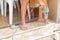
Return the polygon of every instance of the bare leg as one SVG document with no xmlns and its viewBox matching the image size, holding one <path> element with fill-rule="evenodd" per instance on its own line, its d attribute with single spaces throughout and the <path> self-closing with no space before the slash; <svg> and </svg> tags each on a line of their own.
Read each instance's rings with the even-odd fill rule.
<svg viewBox="0 0 60 40">
<path fill-rule="evenodd" d="M 43 21 L 44 21 L 42 13 L 42 6 L 40 6 L 39 9 L 39 16 L 38 21 L 42 22 Z"/>
<path fill-rule="evenodd" d="M 42 10 L 44 6 L 42 4 L 39 8 L 39 16 L 38 21 L 42 22 L 43 21 L 44 21 L 42 13 Z M 40 3 L 43 1 L 39 0 L 39 4 Z"/>
<path fill-rule="evenodd" d="M 29 1 L 30 0 L 22 0 L 21 10 L 21 14 L 22 20 L 21 19 L 22 23 L 22 24 L 20 28 L 23 30 L 26 30 L 27 29 L 25 21 L 26 9 L 27 5 Z"/>
</svg>

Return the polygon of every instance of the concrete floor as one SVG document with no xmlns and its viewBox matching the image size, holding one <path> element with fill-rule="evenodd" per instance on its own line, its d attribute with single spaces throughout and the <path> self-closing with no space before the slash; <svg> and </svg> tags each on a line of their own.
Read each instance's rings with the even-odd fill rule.
<svg viewBox="0 0 60 40">
<path fill-rule="evenodd" d="M 37 35 L 41 35 L 42 31 L 41 33 L 40 30 L 35 30 L 37 31 L 27 32 L 29 33 L 24 33 L 20 35 L 20 34 L 15 36 L 14 34 L 13 39 L 15 40 L 32 40 L 31 36 L 32 37 L 36 35 L 37 37 Z M 24 32 L 19 28 L 17 30 L 17 32 L 16 29 L 11 29 L 8 27 L 6 28 L 0 29 L 0 38 L 1 38 L 5 36 L 9 36 L 15 33 L 15 30 L 17 35 L 18 32 L 19 33 Z M 35 21 L 33 22 L 27 23 L 28 30 L 29 29 L 31 29 L 36 28 L 42 26 L 44 26 L 44 23 L 41 23 L 37 21 Z M 1 13 L 0 15 L 0 28 L 4 27 L 9 26 L 8 18 L 9 19 L 7 14 L 7 17 L 5 17 L 1 16 Z M 18 23 L 19 21 L 19 16 L 14 13 L 14 23 Z M 49 36 L 44 38 L 38 39 L 36 40 L 53 40 L 51 36 Z M 48 19 L 48 23 L 55 23 L 53 21 L 49 20 Z M 5 39 L 2 40 L 12 40 L 12 37 L 9 38 Z M 47 32 L 45 31 L 50 29 L 48 27 L 46 30 L 45 28 L 43 32 Z M 20 25 L 16 26 L 14 27 L 19 27 L 19 26 Z M 17 21 L 17 19 L 18 19 L 18 20 Z M 12 25 L 12 27 L 13 27 L 13 26 Z M 29 38 L 30 38 L 31 39 L 29 39 Z"/>
<path fill-rule="evenodd" d="M 32 37 L 33 39 L 35 35 L 36 36 L 41 35 L 39 31 L 35 31 L 33 32 L 29 32 L 17 35 L 14 35 L 13 38 L 15 40 L 32 40 Z M 7 28 L 3 29 L 0 29 L 1 34 L 0 32 L 0 38 L 4 37 L 2 36 L 7 36 L 11 35 L 16 31 L 14 30 L 9 29 L 11 28 Z M 54 40 L 50 37 L 52 36 L 49 36 L 44 38 L 38 39 L 36 40 Z M 18 29 L 16 33 L 22 32 L 22 30 Z M 9 38 L 5 39 L 2 40 L 12 40 L 12 37 Z M 37 34 L 37 32 L 38 32 L 38 33 Z"/>
<path fill-rule="evenodd" d="M 0 28 L 6 27 L 9 26 L 9 16 L 8 15 L 5 17 L 0 14 Z M 19 24 L 20 22 L 20 17 L 15 13 L 14 12 L 13 24 Z M 32 24 L 35 24 L 37 26 L 38 23 L 38 27 L 40 25 L 42 25 L 45 23 L 41 23 L 37 21 L 30 24 L 34 25 Z M 52 20 L 48 20 L 49 23 L 54 22 Z M 29 24 L 29 23 L 28 22 L 28 24 Z"/>
<path fill-rule="evenodd" d="M 41 31 L 40 33 L 37 29 L 35 32 L 31 31 L 33 32 L 24 33 L 20 35 L 20 34 L 15 36 L 14 34 L 13 39 L 15 40 L 32 40 L 31 36 L 32 37 L 35 37 L 32 35 L 37 35 L 35 36 L 40 35 Z M 16 30 L 16 29 L 13 30 L 8 27 L 7 28 L 0 29 L 0 38 L 4 38 L 3 37 L 12 35 Z M 44 23 L 41 23 L 37 21 L 32 22 L 28 23 L 27 22 L 27 27 L 30 29 L 39 27 L 40 26 L 44 26 Z M 0 14 L 0 28 L 2 28 L 4 25 L 4 27 L 9 26 L 8 21 L 8 17 L 2 17 Z M 39 40 L 54 40 L 50 37 L 52 36 L 50 36 L 40 39 L 36 39 Z M 20 30 L 20 28 L 18 28 L 16 33 L 19 33 L 24 31 Z M 2 40 L 12 40 L 12 37 L 9 38 L 5 39 Z M 53 23 L 53 21 L 49 20 L 48 19 L 48 23 Z M 17 21 L 17 19 L 13 20 L 16 21 L 14 23 L 18 22 Z M 14 27 L 20 27 L 18 26 L 20 25 L 16 26 Z M 7 19 L 4 19 L 5 18 Z M 48 29 L 47 28 L 47 30 L 48 30 Z M 44 32 L 45 32 L 45 31 L 44 30 Z M 29 38 L 30 38 L 31 39 L 29 39 Z"/>
<path fill-rule="evenodd" d="M 17 28 L 17 32 L 16 29 L 4 28 L 4 29 L 0 29 L 0 38 L 4 37 L 4 36 L 9 36 L 13 34 L 14 34 L 13 38 L 14 40 L 32 40 L 32 38 L 34 38 L 35 35 L 37 37 L 37 36 L 41 36 L 42 35 L 42 33 L 46 32 L 47 30 L 52 30 L 51 27 L 54 29 L 55 27 L 54 25 L 53 27 L 52 26 L 44 29 L 41 29 L 41 32 L 40 29 L 33 31 L 25 33 L 19 34 L 20 33 L 25 31 L 22 31 L 20 28 Z M 27 23 L 27 25 L 29 29 L 34 28 L 39 26 L 42 26 L 38 24 L 41 24 L 40 22 L 32 22 L 32 23 Z M 53 40 L 53 38 L 51 36 L 48 36 L 49 37 L 41 38 L 41 39 L 36 39 L 36 40 Z M 3 39 L 3 40 L 12 40 L 12 37 L 6 39 Z M 19 27 L 19 26 L 15 26 L 15 27 Z M 15 35 L 15 34 L 19 34 L 19 35 Z M 13 27 L 13 26 L 12 26 Z M 16 32 L 15 31 L 16 31 Z"/>
<path fill-rule="evenodd" d="M 9 15 L 8 17 L 9 13 L 7 11 L 7 16 L 5 17 L 1 15 L 1 12 L 0 15 L 0 28 L 7 27 L 9 26 Z M 16 11 L 15 9 L 14 13 L 15 11 L 13 19 L 13 24 L 18 23 L 20 22 L 19 15 Z"/>
</svg>

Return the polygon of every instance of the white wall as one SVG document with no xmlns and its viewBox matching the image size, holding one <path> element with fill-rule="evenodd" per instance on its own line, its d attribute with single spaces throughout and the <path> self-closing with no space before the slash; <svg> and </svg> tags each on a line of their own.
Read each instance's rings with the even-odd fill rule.
<svg viewBox="0 0 60 40">
<path fill-rule="evenodd" d="M 58 0 L 57 3 L 57 22 L 60 22 L 60 0 Z"/>
<path fill-rule="evenodd" d="M 49 10 L 49 19 L 54 20 L 52 21 L 56 21 L 57 13 L 57 0 L 48 0 Z"/>
</svg>

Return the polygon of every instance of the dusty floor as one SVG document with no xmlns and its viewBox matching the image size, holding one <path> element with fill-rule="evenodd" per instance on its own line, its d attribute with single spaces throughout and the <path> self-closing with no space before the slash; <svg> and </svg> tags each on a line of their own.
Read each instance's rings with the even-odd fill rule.
<svg viewBox="0 0 60 40">
<path fill-rule="evenodd" d="M 32 36 L 33 38 L 35 34 L 36 36 L 41 35 L 42 31 L 41 33 L 40 30 L 38 30 L 26 33 L 21 34 L 21 36 L 19 33 L 23 32 L 25 32 L 19 29 L 21 28 L 17 28 L 17 32 L 16 29 L 11 29 L 8 27 L 9 25 L 8 18 L 8 14 L 5 18 L 3 15 L 2 17 L 0 13 L 0 28 L 5 27 L 7 26 L 7 28 L 0 29 L 0 38 L 2 38 L 6 36 L 10 36 L 10 35 L 14 34 L 14 35 L 13 38 L 15 40 L 32 40 Z M 44 26 L 44 23 L 41 23 L 37 21 L 35 21 L 33 22 L 27 23 L 27 27 L 30 29 L 42 26 Z M 21 22 L 18 20 L 20 20 L 18 15 L 20 14 L 16 15 L 16 13 L 14 13 L 14 24 L 17 23 Z M 50 36 L 40 39 L 36 39 L 39 40 L 53 40 L 51 36 Z M 48 19 L 48 23 L 55 23 L 53 21 L 49 20 Z M 5 39 L 2 40 L 12 40 L 12 37 L 9 38 Z M 50 29 L 49 28 L 45 29 L 44 28 L 43 32 L 47 32 L 45 31 Z M 20 25 L 16 26 L 14 27 L 20 27 L 18 26 Z M 20 35 L 17 35 L 15 36 L 15 34 L 18 34 Z M 13 27 L 13 26 L 12 25 L 12 27 Z M 15 31 L 16 31 L 16 32 L 15 33 Z M 29 39 L 29 38 L 30 38 L 31 39 Z"/>
<path fill-rule="evenodd" d="M 38 29 L 39 30 L 31 31 L 31 32 L 26 32 L 26 33 L 19 34 L 19 33 L 21 33 L 21 32 L 25 32 L 20 29 L 20 28 L 17 28 L 17 32 L 16 29 L 4 28 L 4 29 L 0 29 L 0 38 L 3 38 L 4 36 L 10 36 L 10 35 L 13 35 L 13 38 L 14 40 L 32 40 L 32 38 L 37 37 L 37 36 L 41 36 L 42 35 L 42 33 L 45 33 L 47 30 L 51 30 L 55 28 L 55 26 L 52 26 L 44 29 Z M 35 27 L 41 26 L 41 25 L 39 25 L 40 23 L 39 22 L 32 22 L 32 23 L 29 23 L 27 25 L 31 29 L 31 28 L 35 28 Z M 53 38 L 51 36 L 45 37 L 45 38 L 37 39 L 37 40 L 53 40 Z M 12 40 L 12 37 L 6 39 L 3 39 L 3 40 Z M 19 26 L 15 26 L 15 27 L 19 27 Z M 19 34 L 19 35 L 15 35 L 15 34 Z M 34 23 L 35 25 L 31 24 Z M 12 26 L 12 27 L 14 27 Z M 52 27 L 52 29 L 51 28 Z M 39 24 L 38 24 L 39 23 Z M 14 34 L 14 35 L 13 34 Z"/>
<path fill-rule="evenodd" d="M 0 15 L 0 28 L 7 27 L 9 26 L 9 19 L 8 12 L 6 17 L 5 17 L 1 15 L 1 12 Z M 15 11 L 13 19 L 13 24 L 19 24 L 20 22 L 20 17 L 19 13 L 16 13 Z M 38 26 L 43 24 L 45 23 L 41 23 L 37 21 L 37 22 L 30 23 L 33 25 L 35 24 L 36 26 L 38 23 Z M 48 20 L 49 23 L 50 21 L 50 23 L 54 21 Z"/>
<path fill-rule="evenodd" d="M 0 29 L 1 34 L 0 32 L 0 38 L 3 38 L 5 36 L 9 36 L 13 34 L 14 34 L 14 35 L 13 38 L 15 40 L 32 40 L 32 37 L 33 39 L 36 35 L 36 38 L 39 34 L 41 37 L 41 34 L 38 30 L 34 31 L 21 34 L 17 35 L 16 35 L 13 33 L 16 31 L 9 28 L 4 28 L 6 29 Z M 36 39 L 39 40 L 54 40 L 49 36 L 41 39 Z M 22 30 L 18 29 L 17 30 L 16 34 L 21 33 L 19 32 L 24 32 Z M 9 38 L 5 39 L 2 40 L 12 40 L 12 37 Z M 38 33 L 37 34 L 37 32 L 38 32 Z"/>
<path fill-rule="evenodd" d="M 7 27 L 9 26 L 9 15 L 8 17 L 9 13 L 7 11 L 7 16 L 6 17 L 1 15 L 1 12 L 0 15 L 0 28 Z M 19 18 L 20 15 L 16 12 L 16 9 L 15 12 L 13 16 L 14 16 L 13 19 L 13 24 L 16 24 L 14 23 L 19 24 L 20 20 L 19 22 L 20 19 Z"/>
</svg>

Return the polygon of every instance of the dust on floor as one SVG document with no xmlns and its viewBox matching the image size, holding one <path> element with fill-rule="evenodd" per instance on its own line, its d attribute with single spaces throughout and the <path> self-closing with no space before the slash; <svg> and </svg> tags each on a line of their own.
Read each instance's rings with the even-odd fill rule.
<svg viewBox="0 0 60 40">
<path fill-rule="evenodd" d="M 31 37 L 32 37 L 36 35 L 37 36 L 41 35 L 43 32 L 46 32 L 47 30 L 50 30 L 50 28 L 47 28 L 47 29 L 43 29 L 41 32 L 40 30 L 35 30 L 34 32 L 32 31 L 31 32 L 23 33 L 21 35 L 15 35 L 15 34 L 18 34 L 25 31 L 20 30 L 20 28 L 17 28 L 17 31 L 16 31 L 16 29 L 4 28 L 4 29 L 0 29 L 0 38 L 4 37 L 4 36 L 9 36 L 14 34 L 13 38 L 14 40 L 30 40 L 30 39 L 32 40 Z M 36 27 L 39 27 L 43 25 L 44 26 L 43 24 L 45 23 L 41 23 L 36 21 L 37 22 L 27 23 L 27 25 L 29 27 L 29 29 L 36 28 Z M 37 40 L 53 40 L 52 37 L 49 36 L 41 39 L 37 39 Z M 12 37 L 6 39 L 3 39 L 3 40 L 12 40 Z M 16 26 L 16 27 L 19 27 L 19 26 Z M 51 22 L 49 22 L 50 24 Z M 42 32 L 42 31 L 44 31 Z M 17 32 L 15 33 L 15 32 Z M 54 27 L 55 28 L 55 27 Z M 29 38 L 30 38 L 30 39 Z"/>
</svg>

